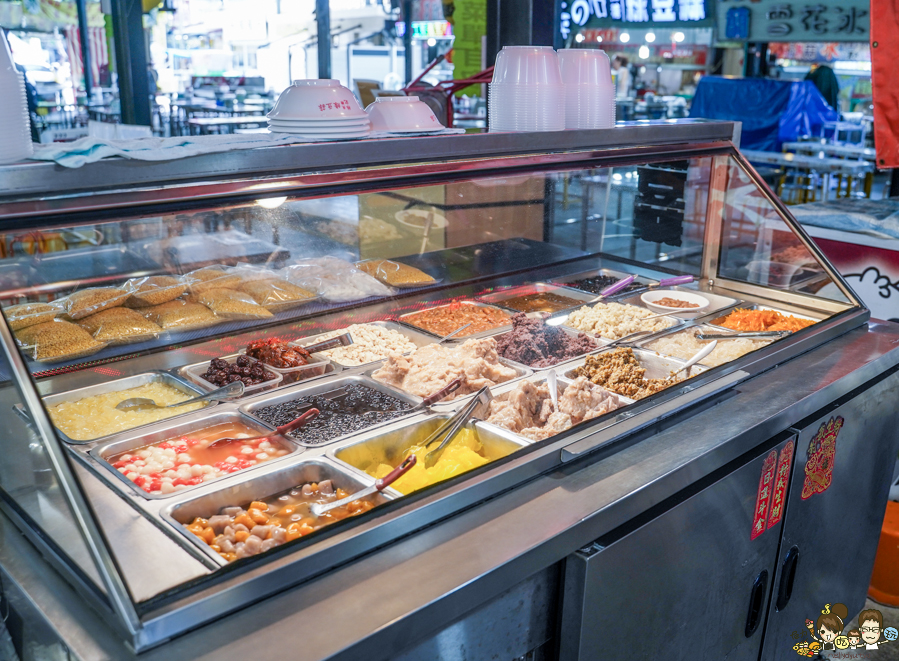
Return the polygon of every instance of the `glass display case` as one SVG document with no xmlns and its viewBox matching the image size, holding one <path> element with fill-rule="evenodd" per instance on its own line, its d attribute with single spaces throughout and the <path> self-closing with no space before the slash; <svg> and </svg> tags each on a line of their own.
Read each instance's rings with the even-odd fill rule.
<svg viewBox="0 0 899 661">
<path fill-rule="evenodd" d="M 469 136 L 335 145 L 326 164 L 269 172 L 258 149 L 234 172 L 164 174 L 159 166 L 53 195 L 25 186 L 0 201 L 6 259 L 0 259 L 0 300 L 3 306 L 0 408 L 6 412 L 0 480 L 3 509 L 134 646 L 138 651 L 331 569 L 586 454 L 619 442 L 734 387 L 754 369 L 777 366 L 868 321 L 863 305 L 730 142 L 730 123 L 666 123 L 607 132 L 553 136 Z M 473 411 L 444 446 L 431 436 L 471 403 Z M 382 487 L 320 516 L 315 509 L 373 486 Z M 275 152 L 303 162 L 322 147 L 310 144 Z M 349 334 L 352 342 L 309 354 L 303 347 Z M 416 464 L 387 487 L 381 482 L 412 455 Z M 231 384 L 232 392 L 213 400 L 180 403 Z M 307 414 L 305 426 L 280 434 L 275 429 Z M 714 349 L 686 370 L 687 360 L 715 342 Z M 416 144 L 392 160 L 390 145 Z M 149 398 L 155 404 L 121 405 L 132 398 Z"/>
</svg>

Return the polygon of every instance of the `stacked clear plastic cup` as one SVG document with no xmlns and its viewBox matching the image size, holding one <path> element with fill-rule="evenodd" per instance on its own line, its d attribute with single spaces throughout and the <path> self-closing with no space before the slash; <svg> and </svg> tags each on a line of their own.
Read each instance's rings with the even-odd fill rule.
<svg viewBox="0 0 899 661">
<path fill-rule="evenodd" d="M 615 90 L 612 82 L 610 62 L 606 53 L 602 50 L 590 49 L 565 49 L 558 52 L 561 76 L 564 87 L 565 105 L 565 128 L 570 129 L 591 129 L 612 128 L 615 123 Z"/>
<path fill-rule="evenodd" d="M 554 50 L 547 46 L 506 46 L 498 53 L 492 81 L 489 87 L 488 117 L 490 131 L 556 131 L 565 129 L 565 99 L 558 59 Z"/>
<path fill-rule="evenodd" d="M 3 128 L 0 132 L 0 163 L 11 163 L 30 157 L 33 153 L 30 125 L 24 77 L 15 67 L 5 33 L 0 29 L 0 124 Z"/>
</svg>

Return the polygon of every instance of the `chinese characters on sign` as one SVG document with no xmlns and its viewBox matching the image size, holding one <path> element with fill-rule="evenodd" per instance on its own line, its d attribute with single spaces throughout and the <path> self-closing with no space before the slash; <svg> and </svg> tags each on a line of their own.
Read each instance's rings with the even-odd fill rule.
<svg viewBox="0 0 899 661">
<path fill-rule="evenodd" d="M 563 38 L 568 38 L 573 25 L 584 26 L 592 19 L 596 23 L 616 21 L 627 23 L 645 23 L 647 28 L 656 23 L 690 23 L 705 22 L 707 18 L 712 18 L 707 14 L 705 0 L 563 0 L 560 5 L 560 32 Z"/>
<path fill-rule="evenodd" d="M 869 10 L 867 0 L 827 0 L 794 2 L 781 0 L 719 0 L 719 23 L 724 31 L 723 38 L 756 41 L 867 42 L 869 33 Z"/>
<path fill-rule="evenodd" d="M 770 500 L 775 483 L 775 479 L 778 455 L 776 450 L 772 450 L 763 463 L 755 508 L 753 515 L 753 524 L 750 535 L 750 540 L 754 539 L 760 535 L 766 530 L 766 526 Z"/>
</svg>

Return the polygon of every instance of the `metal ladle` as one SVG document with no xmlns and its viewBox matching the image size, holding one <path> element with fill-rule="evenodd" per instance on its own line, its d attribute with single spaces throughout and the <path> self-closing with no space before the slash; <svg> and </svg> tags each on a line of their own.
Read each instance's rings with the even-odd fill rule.
<svg viewBox="0 0 899 661">
<path fill-rule="evenodd" d="M 244 393 L 245 387 L 242 381 L 235 381 L 223 387 L 210 392 L 178 403 L 167 405 L 159 405 L 154 400 L 147 398 L 131 398 L 124 400 L 115 406 L 116 409 L 124 411 L 134 411 L 146 408 L 173 408 L 200 401 L 212 400 L 217 401 L 223 401 L 240 397 Z"/>
</svg>

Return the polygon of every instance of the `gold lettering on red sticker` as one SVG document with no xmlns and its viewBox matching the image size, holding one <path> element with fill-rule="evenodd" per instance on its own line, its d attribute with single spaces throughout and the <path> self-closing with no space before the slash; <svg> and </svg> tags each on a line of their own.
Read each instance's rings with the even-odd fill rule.
<svg viewBox="0 0 899 661">
<path fill-rule="evenodd" d="M 776 450 L 771 450 L 764 462 L 761 474 L 753 518 L 753 525 L 749 539 L 753 540 L 765 531 L 769 505 L 771 499 L 777 465 L 778 455 Z"/>
<path fill-rule="evenodd" d="M 771 528 L 781 521 L 784 513 L 785 497 L 789 483 L 790 469 L 794 451 L 794 441 L 790 440 L 783 448 L 780 453 L 775 479 L 774 493 L 772 497 L 768 520 L 767 528 Z"/>
<path fill-rule="evenodd" d="M 835 457 L 837 437 L 844 423 L 843 417 L 837 416 L 821 424 L 815 436 L 811 439 L 808 449 L 808 457 L 805 469 L 805 477 L 801 497 L 804 500 L 816 494 L 825 492 L 831 486 Z"/>
</svg>

